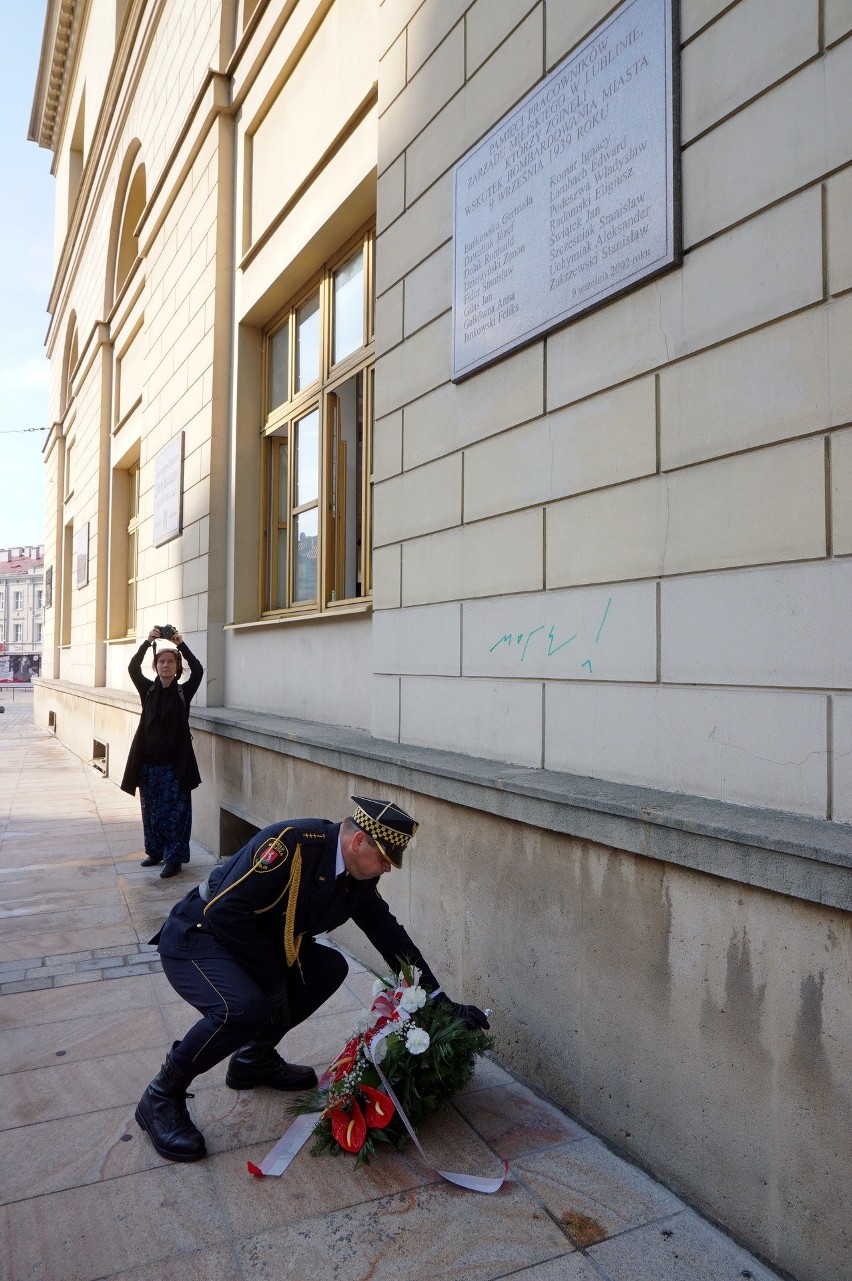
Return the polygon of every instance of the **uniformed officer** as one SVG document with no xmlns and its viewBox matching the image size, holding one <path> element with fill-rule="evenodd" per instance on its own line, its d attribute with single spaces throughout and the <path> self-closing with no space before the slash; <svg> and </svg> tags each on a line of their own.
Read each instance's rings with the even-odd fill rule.
<svg viewBox="0 0 852 1281">
<path fill-rule="evenodd" d="M 286 1032 L 308 1018 L 345 980 L 349 967 L 341 953 L 316 941 L 316 936 L 353 919 L 395 973 L 404 960 L 421 969 L 423 985 L 448 1002 L 424 957 L 379 894 L 378 881 L 385 872 L 402 866 L 403 853 L 419 825 L 390 801 L 353 797 L 355 812 L 339 824 L 320 819 L 303 819 L 269 825 L 176 904 L 156 939 L 166 977 L 173 988 L 203 1016 L 173 1048 L 137 1106 L 135 1117 L 162 1156 L 175 1161 L 194 1161 L 207 1155 L 204 1137 L 191 1120 L 186 1103 L 188 1085 L 197 1077 L 231 1054 L 225 1081 L 233 1090 L 265 1086 L 281 1090 L 303 1090 L 318 1083 L 313 1068 L 286 1063 L 275 1048 Z M 487 1016 L 476 1007 L 451 1003 L 456 1013 L 472 1026 L 488 1028 Z"/>
</svg>

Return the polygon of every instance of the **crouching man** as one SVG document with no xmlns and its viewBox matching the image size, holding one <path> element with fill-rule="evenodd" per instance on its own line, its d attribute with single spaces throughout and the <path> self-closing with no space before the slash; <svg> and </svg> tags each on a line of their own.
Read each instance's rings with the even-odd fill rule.
<svg viewBox="0 0 852 1281">
<path fill-rule="evenodd" d="M 417 823 L 392 802 L 354 797 L 355 813 L 338 824 L 325 819 L 301 819 L 268 826 L 175 905 L 156 939 L 167 981 L 202 1016 L 173 1048 L 136 1107 L 135 1117 L 162 1157 L 183 1163 L 206 1156 L 206 1142 L 189 1115 L 186 1100 L 191 1081 L 230 1055 L 225 1084 L 238 1090 L 264 1086 L 280 1090 L 305 1090 L 318 1083 L 313 1068 L 287 1063 L 275 1049 L 287 1031 L 306 1020 L 343 984 L 349 968 L 342 954 L 317 942 L 316 937 L 352 919 L 395 973 L 403 960 L 421 969 L 423 985 L 448 1001 L 424 957 L 379 894 L 379 877 L 400 866 Z M 488 1028 L 487 1016 L 478 1008 L 449 1002 L 470 1026 Z"/>
</svg>

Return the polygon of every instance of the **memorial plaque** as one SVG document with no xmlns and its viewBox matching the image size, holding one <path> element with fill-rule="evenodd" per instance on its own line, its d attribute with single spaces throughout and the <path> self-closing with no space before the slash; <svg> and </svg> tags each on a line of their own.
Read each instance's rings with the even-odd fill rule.
<svg viewBox="0 0 852 1281">
<path fill-rule="evenodd" d="M 74 531 L 73 549 L 74 555 L 74 580 L 76 588 L 82 588 L 88 584 L 89 574 L 89 523 L 87 522 Z"/>
<path fill-rule="evenodd" d="M 678 104 L 676 100 L 675 33 L 672 0 L 627 0 L 459 162 L 455 170 L 454 213 L 453 372 L 455 381 L 680 261 Z"/>
<path fill-rule="evenodd" d="M 183 432 L 182 431 L 157 453 L 155 462 L 153 542 L 158 547 L 179 535 L 182 530 L 183 460 Z"/>
</svg>

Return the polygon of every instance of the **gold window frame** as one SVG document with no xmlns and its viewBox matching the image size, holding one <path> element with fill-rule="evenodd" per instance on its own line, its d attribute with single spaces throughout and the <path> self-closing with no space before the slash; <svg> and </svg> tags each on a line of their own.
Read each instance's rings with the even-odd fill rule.
<svg viewBox="0 0 852 1281">
<path fill-rule="evenodd" d="M 372 521 L 371 484 L 375 346 L 375 233 L 373 225 L 360 231 L 336 253 L 271 322 L 264 334 L 262 369 L 263 402 L 261 490 L 262 530 L 259 617 L 296 618 L 362 610 L 371 599 Z M 360 494 L 347 496 L 360 505 L 360 550 L 358 570 L 362 594 L 340 598 L 341 555 L 345 550 L 345 533 L 339 511 L 334 505 L 334 472 L 341 462 L 334 454 L 331 429 L 335 399 L 341 387 L 359 374 L 362 378 L 362 424 Z M 355 255 L 360 245 L 363 256 L 363 329 L 365 343 L 333 365 L 334 273 Z M 293 547 L 293 533 L 297 517 L 315 507 L 317 511 L 317 586 L 315 599 L 297 601 Z M 296 318 L 300 308 L 316 294 L 319 299 L 319 376 L 309 384 L 296 389 Z M 296 505 L 295 425 L 316 411 L 318 416 L 317 499 Z M 287 400 L 274 407 L 269 406 L 271 340 L 287 326 Z M 285 604 L 271 602 L 279 600 L 281 531 L 286 527 Z M 281 504 L 281 480 L 287 486 L 286 503 Z M 287 452 L 286 467 L 282 466 L 281 451 Z"/>
</svg>

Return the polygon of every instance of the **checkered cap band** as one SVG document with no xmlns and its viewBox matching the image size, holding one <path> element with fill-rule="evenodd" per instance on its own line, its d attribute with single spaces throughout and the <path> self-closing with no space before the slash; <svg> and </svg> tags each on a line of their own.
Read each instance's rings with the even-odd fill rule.
<svg viewBox="0 0 852 1281">
<path fill-rule="evenodd" d="M 372 817 L 359 804 L 354 811 L 353 818 L 357 825 L 380 844 L 389 846 L 393 850 L 403 852 L 417 827 L 414 821 L 410 820 L 413 830 L 409 832 L 402 832 Z"/>
</svg>

